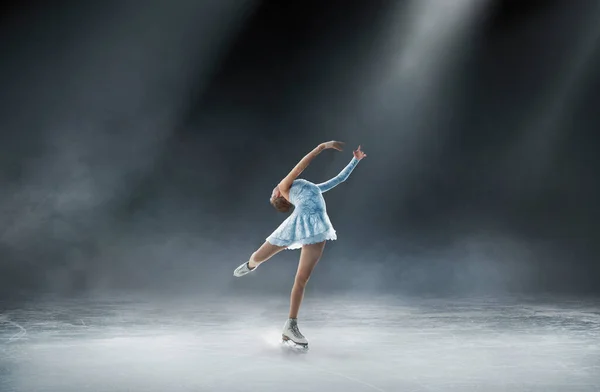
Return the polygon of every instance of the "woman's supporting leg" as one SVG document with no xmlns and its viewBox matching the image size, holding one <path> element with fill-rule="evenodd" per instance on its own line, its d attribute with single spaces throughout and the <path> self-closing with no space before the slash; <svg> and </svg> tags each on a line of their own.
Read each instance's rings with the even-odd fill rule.
<svg viewBox="0 0 600 392">
<path fill-rule="evenodd" d="M 252 254 L 248 262 L 248 266 L 253 269 L 261 263 L 266 261 L 276 254 L 285 249 L 285 247 L 277 246 L 272 244 L 266 241 L 261 247 Z"/>
<path fill-rule="evenodd" d="M 296 319 L 303 298 L 306 285 L 314 268 L 320 259 L 324 249 L 325 241 L 315 244 L 305 245 L 302 247 L 300 259 L 294 283 L 291 294 L 290 303 L 290 309 L 289 318 Z"/>
</svg>

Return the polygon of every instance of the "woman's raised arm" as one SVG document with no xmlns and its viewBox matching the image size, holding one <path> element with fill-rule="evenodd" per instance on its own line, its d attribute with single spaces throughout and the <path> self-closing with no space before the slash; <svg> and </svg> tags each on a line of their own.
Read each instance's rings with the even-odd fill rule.
<svg viewBox="0 0 600 392">
<path fill-rule="evenodd" d="M 360 160 L 362 160 L 367 155 L 361 150 L 361 146 L 359 146 L 358 149 L 353 152 L 353 158 L 343 170 L 335 177 L 325 182 L 316 185 L 322 193 L 326 192 L 330 190 L 346 180 L 352 172 Z"/>
<path fill-rule="evenodd" d="M 331 142 L 322 143 L 306 155 L 279 184 L 279 189 L 282 194 L 288 199 L 290 189 L 294 180 L 306 169 L 312 160 L 324 150 L 332 148 L 342 152 L 344 143 L 337 141 L 329 141 Z"/>
</svg>

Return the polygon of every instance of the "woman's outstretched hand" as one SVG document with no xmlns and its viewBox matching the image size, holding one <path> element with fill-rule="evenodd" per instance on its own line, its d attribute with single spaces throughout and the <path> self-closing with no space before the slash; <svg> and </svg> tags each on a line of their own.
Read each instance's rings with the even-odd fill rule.
<svg viewBox="0 0 600 392">
<path fill-rule="evenodd" d="M 359 145 L 357 150 L 353 151 L 354 158 L 355 158 L 359 161 L 367 156 L 362 150 L 361 152 L 361 146 Z"/>
<path fill-rule="evenodd" d="M 331 141 L 324 143 L 326 149 L 334 149 L 338 151 L 343 151 L 343 148 L 345 143 L 344 142 L 336 141 Z"/>
</svg>

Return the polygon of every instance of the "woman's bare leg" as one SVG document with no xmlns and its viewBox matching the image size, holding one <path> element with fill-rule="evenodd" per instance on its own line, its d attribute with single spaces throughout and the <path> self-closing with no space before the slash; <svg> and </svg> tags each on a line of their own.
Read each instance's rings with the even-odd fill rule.
<svg viewBox="0 0 600 392">
<path fill-rule="evenodd" d="M 322 255 L 326 241 L 315 244 L 305 245 L 302 247 L 300 259 L 295 279 L 294 285 L 292 289 L 290 301 L 290 309 L 289 318 L 293 319 L 297 318 L 300 306 L 303 298 L 306 285 L 315 267 Z"/>
<path fill-rule="evenodd" d="M 261 263 L 266 261 L 276 254 L 285 249 L 285 247 L 277 246 L 272 244 L 266 241 L 261 247 L 252 254 L 248 262 L 248 266 L 253 269 Z"/>
</svg>

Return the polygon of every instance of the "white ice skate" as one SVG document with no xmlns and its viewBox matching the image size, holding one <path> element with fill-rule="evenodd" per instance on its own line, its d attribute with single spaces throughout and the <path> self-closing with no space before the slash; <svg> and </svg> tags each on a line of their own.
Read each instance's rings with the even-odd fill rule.
<svg viewBox="0 0 600 392">
<path fill-rule="evenodd" d="M 299 330 L 297 322 L 297 319 L 288 319 L 283 329 L 282 336 L 282 343 L 286 346 L 294 349 L 303 351 L 308 350 L 308 341 L 302 334 Z"/>
<path fill-rule="evenodd" d="M 234 276 L 236 277 L 240 277 L 245 275 L 255 270 L 258 266 L 258 265 L 255 267 L 251 269 L 249 267 L 248 262 L 245 262 L 234 270 Z"/>
</svg>

